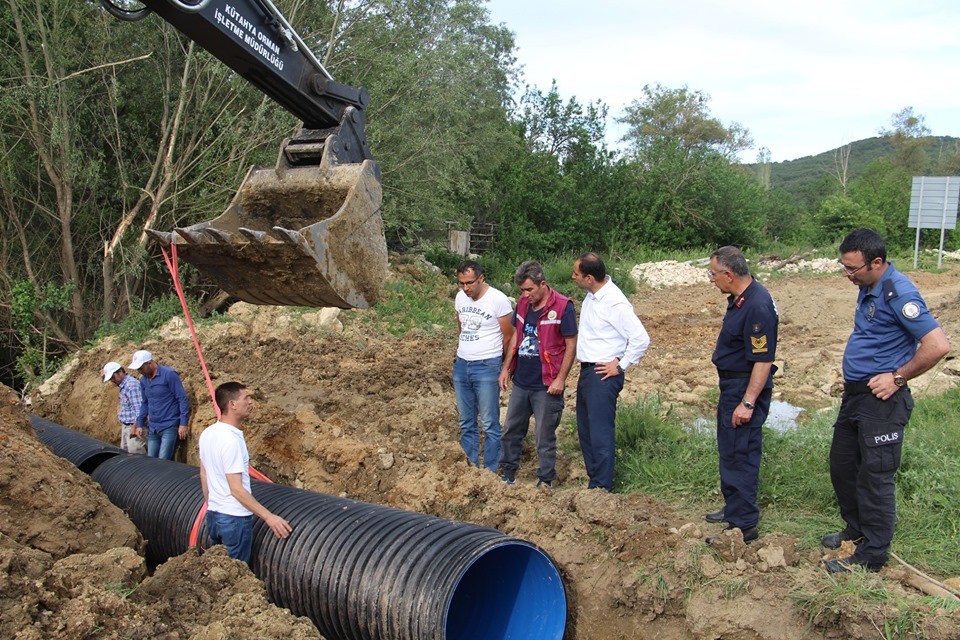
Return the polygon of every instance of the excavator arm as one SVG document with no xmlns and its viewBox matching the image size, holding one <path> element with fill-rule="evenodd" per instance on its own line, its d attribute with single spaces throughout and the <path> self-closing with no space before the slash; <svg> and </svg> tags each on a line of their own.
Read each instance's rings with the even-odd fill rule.
<svg viewBox="0 0 960 640">
<path fill-rule="evenodd" d="M 227 292 L 251 303 L 301 306 L 368 307 L 378 300 L 387 269 L 387 254 L 381 215 L 381 174 L 366 142 L 364 109 L 370 100 L 367 91 L 336 82 L 269 0 L 142 0 L 143 7 L 133 10 L 102 0 L 107 11 L 125 20 L 141 19 L 154 12 L 304 122 L 300 132 L 282 143 L 275 168 L 252 167 L 226 211 L 216 219 L 168 232 L 150 230 L 150 235 L 163 245 L 176 244 L 180 257 L 193 265 Z"/>
</svg>

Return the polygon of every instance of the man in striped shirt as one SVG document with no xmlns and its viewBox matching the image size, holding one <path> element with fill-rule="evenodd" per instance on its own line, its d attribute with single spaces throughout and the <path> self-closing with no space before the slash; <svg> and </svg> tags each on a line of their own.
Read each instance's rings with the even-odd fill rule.
<svg viewBox="0 0 960 640">
<path fill-rule="evenodd" d="M 142 398 L 140 387 L 137 380 L 127 374 L 125 370 L 118 362 L 110 361 L 102 369 L 104 383 L 113 382 L 119 389 L 119 403 L 118 418 L 121 425 L 121 435 L 120 448 L 130 453 L 137 454 L 146 454 L 146 444 L 143 439 L 132 434 L 131 430 L 139 414 Z"/>
</svg>

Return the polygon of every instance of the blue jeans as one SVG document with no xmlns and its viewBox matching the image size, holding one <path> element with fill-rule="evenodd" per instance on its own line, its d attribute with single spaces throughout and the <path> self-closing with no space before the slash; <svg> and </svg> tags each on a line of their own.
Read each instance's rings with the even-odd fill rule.
<svg viewBox="0 0 960 640">
<path fill-rule="evenodd" d="M 501 436 L 498 378 L 502 363 L 501 357 L 475 361 L 467 361 L 458 357 L 455 361 L 453 379 L 458 409 L 461 434 L 461 445 L 471 463 L 479 467 L 480 438 L 477 419 L 478 415 L 484 434 L 484 451 L 483 456 L 484 466 L 495 474 L 500 460 Z"/>
<path fill-rule="evenodd" d="M 618 396 L 624 385 L 625 375 L 621 374 L 602 380 L 592 365 L 581 368 L 577 389 L 576 410 L 578 434 L 585 465 L 589 478 L 588 489 L 601 488 L 610 491 L 613 486 L 615 466 L 615 421 Z"/>
<path fill-rule="evenodd" d="M 252 549 L 253 521 L 253 516 L 237 516 L 208 511 L 206 515 L 207 533 L 213 545 L 222 544 L 226 546 L 229 557 L 240 560 L 249 564 Z"/>
<path fill-rule="evenodd" d="M 173 426 L 157 433 L 152 429 L 149 430 L 147 438 L 147 456 L 168 460 L 173 460 L 178 440 L 178 426 Z"/>
</svg>

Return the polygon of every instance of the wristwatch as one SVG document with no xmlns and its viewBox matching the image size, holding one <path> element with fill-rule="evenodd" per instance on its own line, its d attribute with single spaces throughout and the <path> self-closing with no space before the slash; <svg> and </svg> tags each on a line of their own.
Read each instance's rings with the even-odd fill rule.
<svg viewBox="0 0 960 640">
<path fill-rule="evenodd" d="M 899 388 L 905 387 L 907 380 L 897 371 L 893 372 L 894 380 L 895 385 Z"/>
<path fill-rule="evenodd" d="M 617 368 L 618 374 L 622 374 L 624 373 L 624 369 L 618 364 L 616 368 Z"/>
<path fill-rule="evenodd" d="M 742 402 L 743 406 L 750 410 L 752 410 L 755 408 L 755 404 L 746 400 L 742 400 Z"/>
</svg>

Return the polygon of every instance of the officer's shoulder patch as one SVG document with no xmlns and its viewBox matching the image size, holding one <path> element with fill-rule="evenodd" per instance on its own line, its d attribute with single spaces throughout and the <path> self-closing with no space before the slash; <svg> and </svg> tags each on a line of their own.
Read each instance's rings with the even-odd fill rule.
<svg viewBox="0 0 960 640">
<path fill-rule="evenodd" d="M 912 319 L 916 319 L 920 314 L 920 306 L 915 302 L 911 301 L 903 305 L 901 312 L 905 318 Z"/>
<path fill-rule="evenodd" d="M 756 354 L 768 352 L 768 339 L 766 335 L 756 337 L 750 336 L 752 349 L 752 353 Z"/>
</svg>

